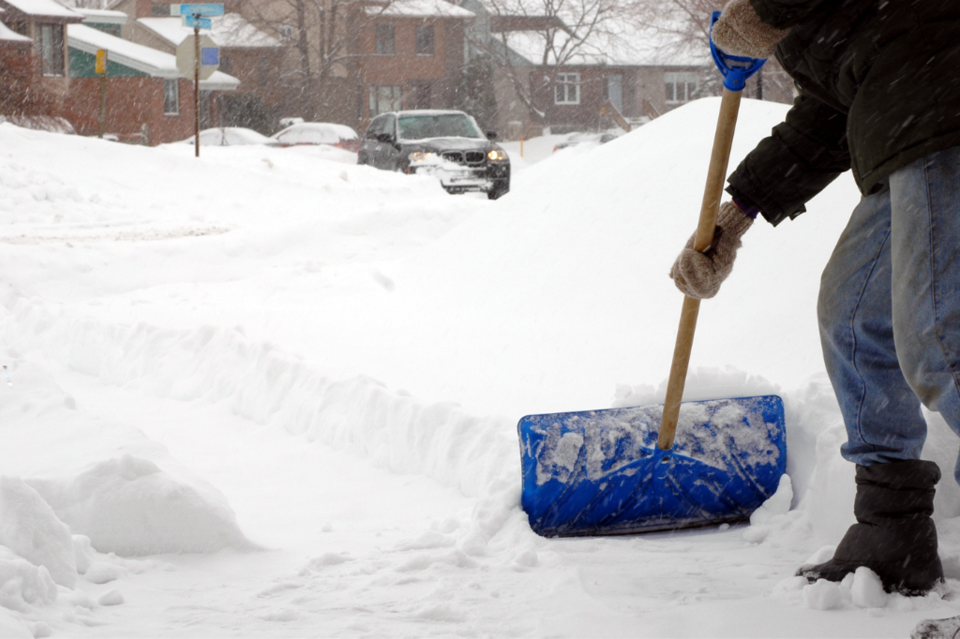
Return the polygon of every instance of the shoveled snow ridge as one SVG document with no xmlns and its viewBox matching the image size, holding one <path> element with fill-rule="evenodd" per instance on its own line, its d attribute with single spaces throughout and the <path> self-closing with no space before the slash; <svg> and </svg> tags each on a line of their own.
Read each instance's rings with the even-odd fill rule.
<svg viewBox="0 0 960 639">
<path fill-rule="evenodd" d="M 115 325 L 51 310 L 41 302 L 20 300 L 13 311 L 10 334 L 19 348 L 40 348 L 50 357 L 76 370 L 117 386 L 135 382 L 156 395 L 186 401 L 226 402 L 237 415 L 369 459 L 372 464 L 401 473 L 421 473 L 471 496 L 490 496 L 490 489 L 518 483 L 519 469 L 514 428 L 505 418 L 472 416 L 453 403 L 422 404 L 367 377 L 338 381 L 328 379 L 298 357 L 266 343 L 251 344 L 239 330 L 205 327 L 194 330 L 169 330 L 143 324 L 133 326 Z"/>
</svg>

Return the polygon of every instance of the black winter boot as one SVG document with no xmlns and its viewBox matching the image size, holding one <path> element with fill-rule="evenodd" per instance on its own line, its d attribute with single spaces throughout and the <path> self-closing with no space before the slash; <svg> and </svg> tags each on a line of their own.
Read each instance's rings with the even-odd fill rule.
<svg viewBox="0 0 960 639">
<path fill-rule="evenodd" d="M 819 578 L 838 582 L 861 566 L 867 566 L 879 576 L 887 592 L 897 592 L 909 596 L 922 596 L 944 580 L 938 552 L 937 532 L 932 518 L 935 487 L 941 476 L 938 466 L 931 461 L 911 460 L 856 467 L 857 494 L 853 511 L 858 522 L 850 527 L 838 546 L 832 559 L 822 564 L 802 566 L 797 573 L 813 583 Z"/>
</svg>

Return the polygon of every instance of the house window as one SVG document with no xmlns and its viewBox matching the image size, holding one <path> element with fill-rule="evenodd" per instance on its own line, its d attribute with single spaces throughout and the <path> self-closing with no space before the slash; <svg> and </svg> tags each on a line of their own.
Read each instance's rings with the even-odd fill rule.
<svg viewBox="0 0 960 639">
<path fill-rule="evenodd" d="M 426 56 L 434 56 L 434 25 L 421 25 L 416 28 L 416 54 Z"/>
<path fill-rule="evenodd" d="M 171 11 L 170 4 L 166 3 L 152 2 L 151 5 L 151 16 L 156 17 L 171 17 Z"/>
<path fill-rule="evenodd" d="M 369 87 L 369 117 L 374 117 L 382 113 L 399 110 L 401 106 L 402 87 L 398 85 L 378 85 Z"/>
<path fill-rule="evenodd" d="M 376 47 L 375 52 L 379 55 L 395 55 L 395 37 L 394 26 L 390 24 L 376 24 Z"/>
<path fill-rule="evenodd" d="M 166 79 L 164 82 L 164 115 L 179 115 L 179 100 L 178 79 Z"/>
<path fill-rule="evenodd" d="M 37 41 L 38 53 L 42 61 L 42 70 L 44 75 L 51 76 L 64 76 L 64 48 L 63 25 L 55 24 L 37 24 L 38 36 Z"/>
<path fill-rule="evenodd" d="M 666 91 L 666 100 L 668 104 L 676 104 L 686 102 L 694 99 L 697 95 L 699 78 L 697 73 L 691 72 L 666 72 L 664 76 Z"/>
<path fill-rule="evenodd" d="M 580 103 L 580 77 L 579 73 L 558 73 L 556 77 L 555 92 L 555 104 L 576 105 Z"/>
</svg>

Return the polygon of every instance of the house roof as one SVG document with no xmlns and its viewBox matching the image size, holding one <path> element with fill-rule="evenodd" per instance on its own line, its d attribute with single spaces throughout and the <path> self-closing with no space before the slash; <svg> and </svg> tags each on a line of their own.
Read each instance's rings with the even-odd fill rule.
<svg viewBox="0 0 960 639">
<path fill-rule="evenodd" d="M 155 77 L 173 79 L 182 77 L 176 65 L 176 56 L 113 36 L 97 29 L 78 24 L 70 24 L 67 30 L 68 46 L 87 53 L 95 54 L 98 49 L 107 49 L 109 60 Z M 202 90 L 234 91 L 241 83 L 238 79 L 220 71 L 215 71 L 208 79 L 199 82 Z"/>
<path fill-rule="evenodd" d="M 0 42 L 9 43 L 23 43 L 24 46 L 32 44 L 32 39 L 26 36 L 16 33 L 1 22 L 0 23 Z"/>
<path fill-rule="evenodd" d="M 128 16 L 125 12 L 109 10 L 81 9 L 79 8 L 75 10 L 84 16 L 83 23 L 112 24 L 117 24 L 122 25 L 128 23 Z"/>
<path fill-rule="evenodd" d="M 393 17 L 439 17 L 468 19 L 476 17 L 474 13 L 444 0 L 394 0 L 382 7 L 367 6 L 364 11 L 369 15 L 379 15 Z"/>
<path fill-rule="evenodd" d="M 229 13 L 222 16 L 212 17 L 212 28 L 209 32 L 212 39 L 221 47 L 279 47 L 284 46 L 279 40 L 255 27 L 239 14 L 235 13 Z M 189 35 L 193 34 L 193 29 L 182 26 L 182 19 L 178 17 L 156 17 L 152 18 L 139 18 L 137 22 L 167 41 L 173 46 L 177 46 Z"/>
<path fill-rule="evenodd" d="M 0 5 L 6 4 L 27 15 L 38 17 L 51 17 L 63 19 L 72 19 L 78 22 L 84 17 L 81 14 L 74 10 L 64 6 L 53 0 L 1 0 Z"/>
</svg>

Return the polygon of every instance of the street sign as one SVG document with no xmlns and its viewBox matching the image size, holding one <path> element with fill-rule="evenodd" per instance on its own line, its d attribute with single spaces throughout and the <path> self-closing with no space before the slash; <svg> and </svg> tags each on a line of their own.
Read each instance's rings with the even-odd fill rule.
<svg viewBox="0 0 960 639">
<path fill-rule="evenodd" d="M 170 4 L 170 16 L 220 16 L 224 15 L 224 5 L 220 3 L 196 3 L 192 4 Z"/>
<path fill-rule="evenodd" d="M 208 79 L 219 66 L 219 50 L 215 42 L 207 35 L 200 35 L 199 43 L 201 52 L 200 60 L 199 79 L 204 80 Z M 176 62 L 178 70 L 185 78 L 194 79 L 196 53 L 195 35 L 188 35 L 176 49 Z M 204 52 L 210 48 L 216 53 Z"/>
<path fill-rule="evenodd" d="M 95 66 L 95 74 L 106 74 L 107 55 L 107 51 L 103 49 L 99 49 L 96 53 Z"/>
<path fill-rule="evenodd" d="M 193 15 L 184 15 L 182 18 L 182 26 L 191 28 L 212 29 L 212 20 L 209 18 L 198 17 Z"/>
</svg>

